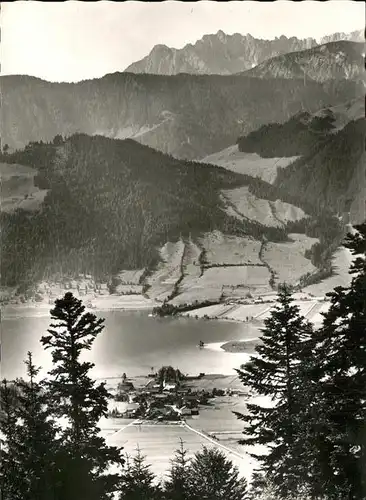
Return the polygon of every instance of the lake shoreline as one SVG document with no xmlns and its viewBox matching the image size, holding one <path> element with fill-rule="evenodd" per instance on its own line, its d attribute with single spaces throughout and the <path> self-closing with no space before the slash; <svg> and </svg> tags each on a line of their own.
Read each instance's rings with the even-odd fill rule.
<svg viewBox="0 0 366 500">
<path fill-rule="evenodd" d="M 254 354 L 256 346 L 261 343 L 260 337 L 253 338 L 238 340 L 232 340 L 220 342 L 209 343 L 205 344 L 204 349 L 206 349 L 234 354 Z"/>
<path fill-rule="evenodd" d="M 91 298 L 87 296 L 78 296 L 77 298 L 83 301 L 86 311 L 96 313 L 102 312 L 125 311 L 133 312 L 138 311 L 151 312 L 156 304 L 155 302 L 141 295 L 128 295 L 124 296 L 112 295 L 108 295 L 96 298 Z M 9 319 L 27 317 L 46 317 L 50 316 L 50 312 L 54 306 L 54 302 L 50 303 L 44 302 L 28 302 L 20 304 L 6 304 L 1 307 L 1 319 Z"/>
<path fill-rule="evenodd" d="M 42 303 L 40 304 L 35 303 L 23 304 L 7 305 L 1 309 L 1 320 L 11 320 L 31 318 L 51 318 L 50 312 L 54 305 Z M 238 340 L 229 340 L 205 343 L 203 349 L 231 354 L 249 354 L 253 351 L 259 337 L 254 338 Z M 110 312 L 149 313 L 149 317 L 159 319 L 159 316 L 151 314 L 153 309 L 149 303 L 136 304 L 136 307 L 131 307 L 131 303 L 124 303 L 120 301 L 117 303 L 113 303 L 113 296 L 111 301 L 103 301 L 104 304 L 99 303 L 93 307 L 86 307 L 86 311 L 91 312 L 96 314 Z M 259 328 L 259 321 L 250 321 L 236 320 L 228 318 L 213 318 L 212 317 L 204 320 L 226 323 L 244 324 Z M 173 316 L 167 316 L 166 318 L 178 320 L 187 318 L 194 319 L 191 315 L 185 314 L 180 314 Z M 221 376 L 227 376 L 222 373 Z"/>
</svg>

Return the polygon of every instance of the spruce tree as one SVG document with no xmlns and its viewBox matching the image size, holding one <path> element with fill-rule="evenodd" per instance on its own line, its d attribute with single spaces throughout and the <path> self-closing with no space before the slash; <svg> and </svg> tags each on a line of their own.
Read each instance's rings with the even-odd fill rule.
<svg viewBox="0 0 366 500">
<path fill-rule="evenodd" d="M 56 437 L 58 429 L 54 421 L 50 416 L 50 412 L 47 405 L 48 401 L 48 395 L 45 390 L 44 383 L 35 381 L 40 369 L 33 364 L 31 352 L 28 352 L 28 358 L 25 362 L 27 369 L 28 380 L 18 379 L 16 385 L 19 394 L 18 403 L 16 410 L 17 422 L 15 430 L 17 444 L 15 449 L 22 472 L 21 476 L 18 481 L 22 488 L 21 499 L 26 500 L 53 500 L 57 498 L 57 472 L 56 467 L 58 444 Z"/>
<path fill-rule="evenodd" d="M 98 385 L 89 375 L 89 371 L 93 368 L 93 364 L 80 359 L 82 353 L 90 350 L 97 335 L 102 332 L 104 320 L 96 318 L 94 314 L 86 313 L 81 301 L 77 299 L 70 293 L 66 293 L 64 297 L 55 301 L 55 308 L 50 311 L 53 322 L 48 330 L 49 335 L 42 337 L 41 341 L 45 348 L 51 350 L 54 367 L 49 373 L 50 377 L 47 388 L 54 416 L 66 419 L 68 425 L 62 432 L 63 447 L 59 465 L 61 470 L 62 498 L 70 500 L 102 500 L 110 497 L 118 488 L 120 478 L 117 473 L 113 474 L 109 472 L 111 466 L 119 466 L 123 464 L 123 458 L 120 450 L 115 447 L 107 446 L 98 426 L 100 418 L 107 415 L 108 393 L 103 383 Z"/>
<path fill-rule="evenodd" d="M 143 455 L 138 447 L 135 455 L 131 460 L 128 456 L 125 473 L 124 472 L 121 487 L 121 493 L 118 500 L 157 500 L 161 498 L 161 491 L 159 486 L 154 483 L 155 477 L 146 461 L 146 457 Z"/>
<path fill-rule="evenodd" d="M 318 490 L 322 489 L 330 499 L 346 498 L 350 500 L 366 499 L 366 223 L 355 227 L 356 233 L 347 236 L 344 246 L 350 249 L 354 257 L 350 272 L 353 277 L 349 287 L 337 287 L 330 295 L 330 308 L 324 315 L 322 327 L 315 337 L 317 342 L 316 354 L 317 366 L 313 373 L 317 388 L 315 402 L 315 420 L 311 435 L 314 452 L 314 483 Z"/>
<path fill-rule="evenodd" d="M 264 396 L 272 400 L 270 407 L 252 403 L 247 405 L 248 415 L 235 414 L 246 423 L 243 433 L 245 437 L 240 443 L 246 445 L 265 445 L 268 452 L 261 454 L 250 453 L 261 463 L 259 471 L 264 473 L 267 481 L 271 484 L 279 498 L 285 498 L 291 495 L 300 495 L 306 484 L 308 468 L 305 458 L 306 449 L 301 430 L 301 423 L 308 402 L 309 382 L 306 376 L 311 357 L 312 347 L 312 326 L 300 314 L 299 308 L 293 304 L 290 287 L 283 285 L 279 287 L 278 304 L 273 309 L 262 330 L 261 344 L 256 347 L 257 356 L 252 356 L 249 362 L 237 372 L 242 382 L 253 390 L 256 395 Z"/>
<path fill-rule="evenodd" d="M 182 438 L 180 441 L 180 447 L 176 450 L 174 458 L 171 461 L 171 467 L 169 471 L 169 478 L 165 483 L 164 487 L 165 497 L 168 500 L 192 500 L 193 494 L 190 479 L 190 461 L 187 457 L 187 451 L 184 447 L 184 445 Z"/>
<path fill-rule="evenodd" d="M 196 453 L 190 465 L 190 481 L 192 500 L 245 500 L 247 493 L 247 483 L 244 478 L 240 478 L 238 468 L 234 467 L 232 462 L 226 458 L 225 454 L 216 448 L 208 448 L 204 446 L 202 451 Z"/>
<path fill-rule="evenodd" d="M 5 378 L 1 383 L 0 392 L 0 442 L 1 446 L 0 467 L 0 495 L 1 500 L 16 500 L 21 499 L 22 489 L 19 480 L 23 471 L 20 466 L 17 454 L 18 445 L 16 429 L 17 425 L 17 418 L 15 410 L 16 406 L 14 399 L 14 389 Z"/>
</svg>

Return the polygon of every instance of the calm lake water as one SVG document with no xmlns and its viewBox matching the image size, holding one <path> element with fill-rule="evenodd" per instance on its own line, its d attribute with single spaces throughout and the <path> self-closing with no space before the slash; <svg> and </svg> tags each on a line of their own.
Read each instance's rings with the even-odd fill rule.
<svg viewBox="0 0 366 500">
<path fill-rule="evenodd" d="M 258 336 L 258 331 L 252 325 L 215 321 L 207 321 L 188 318 L 150 318 L 147 312 L 103 311 L 95 314 L 105 318 L 105 329 L 97 338 L 91 350 L 85 357 L 96 364 L 92 374 L 96 377 L 107 377 L 120 376 L 124 371 L 130 376 L 146 374 L 155 369 L 168 364 L 178 368 L 184 373 L 197 374 L 201 372 L 211 373 L 234 374 L 233 369 L 237 368 L 249 358 L 244 354 L 235 354 L 206 349 L 199 349 L 197 345 L 201 339 L 206 343 L 250 338 Z M 49 353 L 43 349 L 40 339 L 46 332 L 50 322 L 50 317 L 9 317 L 2 320 L 2 351 L 1 378 L 11 379 L 24 375 L 24 360 L 28 350 L 33 353 L 35 363 L 43 368 L 43 372 L 51 367 L 51 358 Z"/>
</svg>

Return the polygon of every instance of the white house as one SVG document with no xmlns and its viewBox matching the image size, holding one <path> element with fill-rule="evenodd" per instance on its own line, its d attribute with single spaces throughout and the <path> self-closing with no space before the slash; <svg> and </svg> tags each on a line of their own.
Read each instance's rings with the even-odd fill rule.
<svg viewBox="0 0 366 500">
<path fill-rule="evenodd" d="M 169 383 L 164 381 L 163 384 L 163 390 L 166 391 L 176 390 L 177 386 L 177 384 L 175 383 Z"/>
</svg>

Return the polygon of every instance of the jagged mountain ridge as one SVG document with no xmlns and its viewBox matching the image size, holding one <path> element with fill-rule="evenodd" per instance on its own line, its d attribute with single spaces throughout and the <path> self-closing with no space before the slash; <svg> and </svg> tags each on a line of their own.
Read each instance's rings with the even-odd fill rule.
<svg viewBox="0 0 366 500">
<path fill-rule="evenodd" d="M 253 67 L 268 59 L 285 53 L 298 51 L 315 47 L 319 43 L 313 38 L 299 39 L 295 37 L 288 38 L 284 36 L 270 40 L 257 39 L 249 34 L 243 35 L 236 33 L 230 36 L 220 30 L 215 34 L 205 35 L 194 44 L 188 44 L 181 49 L 170 48 L 165 45 L 156 45 L 146 57 L 139 61 L 133 63 L 126 68 L 125 72 L 162 74 L 169 75 L 182 73 L 201 74 L 232 74 L 244 71 Z M 345 39 L 360 42 L 364 40 L 362 30 L 348 34 L 338 33 L 322 38 L 321 43 Z"/>
<path fill-rule="evenodd" d="M 328 35 L 321 37 L 319 44 L 321 45 L 326 43 L 343 40 L 347 40 L 349 41 L 356 42 L 365 43 L 365 30 L 356 30 L 350 33 L 339 32 Z"/>
<path fill-rule="evenodd" d="M 333 79 L 365 80 L 364 55 L 365 49 L 365 45 L 361 43 L 341 40 L 327 43 L 310 49 L 285 54 L 267 60 L 255 67 L 245 72 L 244 75 L 260 78 L 304 78 L 315 81 L 322 82 Z"/>
<path fill-rule="evenodd" d="M 180 158 L 201 158 L 235 143 L 238 136 L 246 134 L 266 123 L 285 121 L 296 112 L 303 111 L 313 112 L 323 107 L 342 103 L 362 94 L 362 85 L 348 81 L 328 82 L 324 84 L 285 79 L 266 80 L 243 76 L 192 75 L 161 76 L 126 73 L 115 73 L 102 78 L 75 83 L 52 83 L 28 76 L 4 76 L 0 78 L 2 93 L 2 110 L 1 131 L 2 143 L 14 148 L 22 148 L 31 141 L 49 141 L 58 134 L 66 136 L 79 132 L 102 135 L 113 138 L 132 138 L 144 144 Z"/>
</svg>

